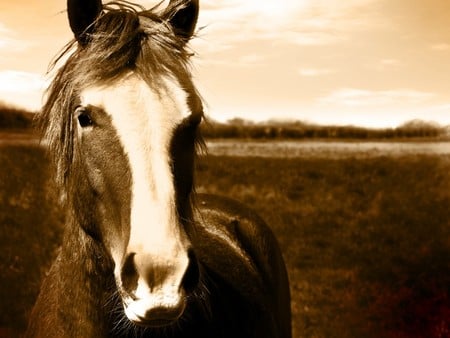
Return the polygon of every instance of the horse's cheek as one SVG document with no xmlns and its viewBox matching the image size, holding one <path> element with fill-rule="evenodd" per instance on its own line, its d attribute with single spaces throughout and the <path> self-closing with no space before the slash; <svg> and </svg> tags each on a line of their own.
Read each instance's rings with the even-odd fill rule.
<svg viewBox="0 0 450 338">
<path fill-rule="evenodd" d="M 115 252 L 118 256 L 122 256 L 125 246 L 124 238 L 122 235 L 122 223 L 120 220 L 120 216 L 104 203 L 100 201 L 98 203 L 98 209 L 100 222 L 99 224 L 100 232 L 102 236 L 104 246 L 106 247 L 109 253 L 113 256 Z"/>
<path fill-rule="evenodd" d="M 97 145 L 92 141 L 92 137 L 87 136 L 83 136 L 81 140 L 81 153 L 84 158 L 83 163 L 84 171 L 83 175 L 85 175 L 91 187 L 97 195 L 102 196 L 105 192 L 105 180 L 103 176 L 103 168 L 105 161 L 101 158 L 103 157 L 101 151 Z"/>
</svg>

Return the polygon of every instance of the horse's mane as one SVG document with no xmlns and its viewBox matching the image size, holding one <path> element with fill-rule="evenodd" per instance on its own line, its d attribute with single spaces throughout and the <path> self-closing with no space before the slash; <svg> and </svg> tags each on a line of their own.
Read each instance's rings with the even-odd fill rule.
<svg viewBox="0 0 450 338">
<path fill-rule="evenodd" d="M 92 25 L 92 33 L 88 35 L 89 43 L 85 46 L 79 45 L 75 39 L 69 42 L 51 65 L 49 70 L 55 69 L 62 59 L 68 59 L 56 72 L 55 76 L 47 91 L 47 98 L 37 122 L 42 132 L 56 166 L 58 186 L 65 187 L 70 174 L 74 157 L 74 139 L 73 112 L 78 104 L 77 100 L 80 89 L 95 84 L 107 83 L 132 70 L 143 78 L 152 88 L 157 89 L 163 86 L 160 76 L 171 76 L 176 78 L 188 93 L 197 93 L 192 83 L 188 67 L 191 54 L 186 45 L 186 41 L 176 35 L 170 25 L 169 20 L 178 10 L 186 5 L 184 0 L 172 2 L 164 11 L 160 10 L 160 4 L 149 10 L 144 10 L 141 6 L 125 1 L 113 1 L 103 6 L 103 12 Z"/>
</svg>

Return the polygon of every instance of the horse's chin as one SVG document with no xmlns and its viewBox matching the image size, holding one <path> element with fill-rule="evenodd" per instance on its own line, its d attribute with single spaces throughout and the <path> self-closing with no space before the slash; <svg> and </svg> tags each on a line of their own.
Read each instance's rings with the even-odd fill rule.
<svg viewBox="0 0 450 338">
<path fill-rule="evenodd" d="M 137 299 L 139 300 L 124 301 L 124 310 L 125 314 L 130 321 L 139 326 L 157 328 L 169 326 L 175 323 L 183 314 L 186 306 L 184 299 L 173 305 L 156 304 L 148 299 Z"/>
<path fill-rule="evenodd" d="M 141 318 L 139 318 L 135 320 L 131 320 L 134 324 L 140 327 L 147 328 L 156 328 L 154 329 L 168 327 L 173 325 L 177 321 L 168 320 L 164 320 L 160 319 L 160 320 Z"/>
</svg>

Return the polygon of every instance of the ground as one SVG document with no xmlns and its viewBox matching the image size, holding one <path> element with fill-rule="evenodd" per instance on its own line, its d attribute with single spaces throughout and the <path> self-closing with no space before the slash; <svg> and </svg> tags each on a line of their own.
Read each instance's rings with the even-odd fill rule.
<svg viewBox="0 0 450 338">
<path fill-rule="evenodd" d="M 214 156 L 201 157 L 197 166 L 197 191 L 222 194 L 242 201 L 260 213 L 273 230 L 279 241 L 288 269 L 291 285 L 294 337 L 420 337 L 439 338 L 450 337 L 450 216 L 450 155 L 420 155 L 407 153 L 407 155 L 326 158 L 326 156 L 294 158 Z M 37 293 L 40 279 L 45 273 L 59 243 L 63 223 L 50 173 L 50 169 L 42 148 L 37 145 L 3 144 L 0 148 L 0 279 L 0 337 L 14 337 L 24 329 L 29 312 Z"/>
</svg>

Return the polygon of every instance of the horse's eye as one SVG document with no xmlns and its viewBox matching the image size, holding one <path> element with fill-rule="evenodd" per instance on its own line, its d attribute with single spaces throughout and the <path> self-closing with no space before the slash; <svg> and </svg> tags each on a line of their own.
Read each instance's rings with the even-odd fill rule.
<svg viewBox="0 0 450 338">
<path fill-rule="evenodd" d="M 80 126 L 83 128 L 90 127 L 88 126 L 93 126 L 94 123 L 88 111 L 84 108 L 77 108 L 76 112 L 78 121 Z"/>
</svg>

